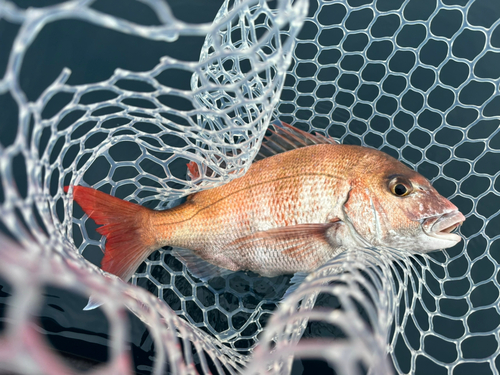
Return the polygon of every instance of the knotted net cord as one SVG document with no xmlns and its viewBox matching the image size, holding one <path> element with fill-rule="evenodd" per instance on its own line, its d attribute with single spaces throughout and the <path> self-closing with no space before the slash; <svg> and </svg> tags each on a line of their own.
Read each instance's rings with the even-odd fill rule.
<svg viewBox="0 0 500 375">
<path fill-rule="evenodd" d="M 499 349 L 498 270 L 499 216 L 499 130 L 499 16 L 497 9 L 486 2 L 419 4 L 415 1 L 377 2 L 364 1 L 224 2 L 213 23 L 191 25 L 175 18 L 168 5 L 154 1 L 140 1 L 157 16 L 157 25 L 145 25 L 98 10 L 93 1 L 70 1 L 43 8 L 23 9 L 7 1 L 0 1 L 0 15 L 4 21 L 21 26 L 14 39 L 0 89 L 0 94 L 17 108 L 17 131 L 14 139 L 0 141 L 1 229 L 21 245 L 2 237 L 0 277 L 9 286 L 0 331 L 0 368 L 18 372 L 67 373 L 68 365 L 49 348 L 36 328 L 43 286 L 49 284 L 108 301 L 102 308 L 110 326 L 110 360 L 90 373 L 128 373 L 132 364 L 126 345 L 128 310 L 142 320 L 153 338 L 155 356 L 151 370 L 154 374 L 205 372 L 290 373 L 293 358 L 320 358 L 342 374 L 399 372 L 404 373 L 496 373 Z M 105 242 L 63 191 L 64 185 L 87 185 L 159 210 L 180 196 L 214 186 L 242 174 L 254 158 L 268 123 L 274 116 L 308 131 L 322 131 L 346 143 L 369 145 L 394 155 L 423 174 L 468 217 L 461 229 L 465 241 L 451 250 L 425 255 L 409 255 L 390 249 L 351 249 L 315 272 L 280 305 L 279 300 L 289 285 L 289 277 L 263 279 L 251 274 L 239 273 L 206 283 L 194 278 L 167 248 L 151 255 L 132 280 L 154 294 L 107 276 L 82 258 L 94 260 Z M 104 82 L 78 85 L 68 83 L 72 73 L 67 69 L 35 99 L 28 98 L 21 83 L 22 67 L 27 51 L 48 24 L 67 19 L 76 19 L 124 34 L 170 43 L 185 35 L 206 37 L 198 61 L 185 61 L 166 55 L 152 70 L 140 72 L 118 69 Z M 195 160 L 203 176 L 192 181 L 185 176 L 185 163 Z M 184 73 L 188 84 L 181 87 L 162 77 Z M 66 94 L 66 101 L 56 103 L 59 94 Z"/>
</svg>

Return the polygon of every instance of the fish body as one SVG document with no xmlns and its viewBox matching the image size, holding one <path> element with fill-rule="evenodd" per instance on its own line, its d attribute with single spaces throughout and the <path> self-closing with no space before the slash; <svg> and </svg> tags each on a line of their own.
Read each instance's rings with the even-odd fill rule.
<svg viewBox="0 0 500 375">
<path fill-rule="evenodd" d="M 411 251 L 424 252 L 450 247 L 459 242 L 461 238 L 452 232 L 465 218 L 451 202 L 439 194 L 424 177 L 385 153 L 362 146 L 333 144 L 332 139 L 306 134 L 283 123 L 263 147 L 272 151 L 270 156 L 254 163 L 245 175 L 219 187 L 193 194 L 182 205 L 163 211 L 154 211 L 89 188 L 76 186 L 73 191 L 73 198 L 97 224 L 104 225 L 97 230 L 108 238 L 102 268 L 127 280 L 144 259 L 153 251 L 164 246 L 171 246 L 188 249 L 178 254 L 187 261 L 188 267 L 195 275 L 208 278 L 223 270 L 250 270 L 265 276 L 312 271 L 347 248 L 355 246 L 386 246 Z M 312 145 L 304 146 L 308 139 L 312 141 Z"/>
<path fill-rule="evenodd" d="M 170 211 L 157 212 L 152 220 L 153 231 L 157 233 L 157 242 L 162 246 L 170 245 L 194 250 L 197 255 L 211 263 L 230 270 L 250 270 L 266 276 L 312 270 L 333 257 L 340 244 L 334 238 L 347 236 L 346 226 L 333 224 L 338 221 L 349 187 L 349 182 L 339 175 L 333 176 L 335 159 L 342 147 L 323 144 L 292 150 L 254 163 L 245 175 L 222 186 L 195 194 L 178 208 L 180 215 L 186 218 L 182 223 L 177 222 L 170 228 Z M 315 245 L 307 245 L 312 240 Z"/>
</svg>

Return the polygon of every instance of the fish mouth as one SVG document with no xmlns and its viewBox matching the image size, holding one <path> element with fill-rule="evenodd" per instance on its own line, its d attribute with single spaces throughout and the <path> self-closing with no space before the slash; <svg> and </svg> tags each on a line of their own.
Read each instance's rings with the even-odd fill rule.
<svg viewBox="0 0 500 375">
<path fill-rule="evenodd" d="M 455 211 L 438 216 L 425 219 L 422 224 L 422 228 L 427 235 L 443 240 L 451 241 L 457 243 L 462 239 L 458 234 L 452 232 L 455 230 L 465 221 L 464 215 L 457 210 Z"/>
</svg>

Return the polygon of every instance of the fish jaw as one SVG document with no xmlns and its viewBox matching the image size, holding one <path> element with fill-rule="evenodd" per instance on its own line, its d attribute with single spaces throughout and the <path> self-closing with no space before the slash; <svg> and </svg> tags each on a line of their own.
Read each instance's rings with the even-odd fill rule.
<svg viewBox="0 0 500 375">
<path fill-rule="evenodd" d="M 426 251 L 429 251 L 448 248 L 455 245 L 461 241 L 461 237 L 453 231 L 461 225 L 466 220 L 463 214 L 457 210 L 443 214 L 442 215 L 426 218 L 422 220 L 421 226 L 424 233 L 427 238 L 425 239 L 426 245 Z"/>
</svg>

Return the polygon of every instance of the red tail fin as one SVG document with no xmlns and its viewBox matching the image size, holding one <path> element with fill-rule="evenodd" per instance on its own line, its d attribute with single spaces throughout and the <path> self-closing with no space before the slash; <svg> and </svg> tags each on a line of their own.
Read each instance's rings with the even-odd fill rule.
<svg viewBox="0 0 500 375">
<path fill-rule="evenodd" d="M 133 203 L 122 200 L 91 188 L 76 185 L 73 189 L 73 198 L 82 208 L 88 216 L 101 226 L 96 230 L 106 237 L 105 254 L 101 266 L 104 271 L 112 273 L 126 281 L 130 278 L 137 268 L 155 248 L 155 241 L 154 236 L 148 233 L 148 217 L 154 211 Z M 68 186 L 64 190 L 68 192 Z"/>
</svg>

